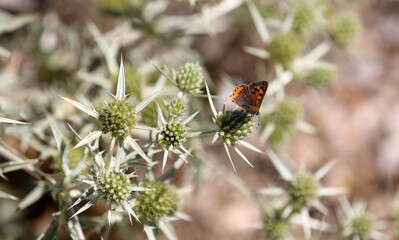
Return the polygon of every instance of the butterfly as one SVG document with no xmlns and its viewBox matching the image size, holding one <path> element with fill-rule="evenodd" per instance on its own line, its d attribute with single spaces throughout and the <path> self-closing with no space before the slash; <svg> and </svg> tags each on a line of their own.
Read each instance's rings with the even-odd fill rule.
<svg viewBox="0 0 399 240">
<path fill-rule="evenodd" d="M 255 115 L 259 115 L 259 110 L 268 87 L 268 81 L 257 81 L 259 82 L 254 82 L 248 85 L 244 84 L 240 85 L 233 90 L 233 94 L 230 97 L 234 103 L 241 107 L 251 114 Z"/>
</svg>

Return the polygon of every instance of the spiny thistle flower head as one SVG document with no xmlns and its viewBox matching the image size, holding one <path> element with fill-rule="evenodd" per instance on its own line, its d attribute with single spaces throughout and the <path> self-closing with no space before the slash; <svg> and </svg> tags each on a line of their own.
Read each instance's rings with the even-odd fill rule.
<svg viewBox="0 0 399 240">
<path fill-rule="evenodd" d="M 137 213 L 140 219 L 150 222 L 155 221 L 163 216 L 171 215 L 178 210 L 181 200 L 180 196 L 176 189 L 171 186 L 167 186 L 159 182 L 144 182 L 140 186 L 150 190 L 140 192 L 139 196 L 135 199 L 135 203 L 137 207 Z"/>
<path fill-rule="evenodd" d="M 266 117 L 267 119 L 268 120 L 280 125 L 287 126 L 292 125 L 300 116 L 302 112 L 302 110 L 301 106 L 299 102 L 295 100 L 290 98 L 286 98 L 278 103 L 275 110 L 271 115 Z"/>
<path fill-rule="evenodd" d="M 98 171 L 100 172 L 92 173 L 92 177 L 95 182 L 96 188 L 99 196 L 111 206 L 118 206 L 122 204 L 131 194 L 132 188 L 132 184 L 131 184 L 128 176 L 121 172 L 117 171 L 112 171 L 108 172 L 102 171 Z"/>
<path fill-rule="evenodd" d="M 177 121 L 173 121 L 166 124 L 161 131 L 158 136 L 158 140 L 161 146 L 167 148 L 171 146 L 176 146 L 180 145 L 184 142 L 186 141 L 187 130 L 183 123 Z"/>
<path fill-rule="evenodd" d="M 289 225 L 287 221 L 280 218 L 272 218 L 264 223 L 265 225 L 266 230 L 267 234 L 267 237 L 274 240 L 280 239 L 287 235 L 287 234 L 289 231 Z"/>
<path fill-rule="evenodd" d="M 218 125 L 219 129 L 218 135 L 222 138 L 224 142 L 230 145 L 235 145 L 238 141 L 243 139 L 249 135 L 253 131 L 253 127 L 254 123 L 253 123 L 251 115 L 244 110 L 234 110 L 232 111 L 228 111 L 220 112 L 216 117 L 215 123 Z"/>
<path fill-rule="evenodd" d="M 102 132 L 106 134 L 109 133 L 114 137 L 125 137 L 129 136 L 136 125 L 136 114 L 133 105 L 129 102 L 125 100 L 113 100 L 110 102 L 106 103 L 104 107 L 99 110 L 99 116 L 98 118 L 102 126 Z"/>
<path fill-rule="evenodd" d="M 365 213 L 360 213 L 352 219 L 351 227 L 352 229 L 352 235 L 355 236 L 362 238 L 366 237 L 371 231 L 374 227 L 374 221 L 373 217 L 369 214 Z"/>
<path fill-rule="evenodd" d="M 331 37 L 336 44 L 344 48 L 348 47 L 356 38 L 359 34 L 361 29 L 361 25 L 359 20 L 356 16 L 350 15 L 342 15 L 333 19 L 330 24 L 328 28 L 328 31 Z"/>
<path fill-rule="evenodd" d="M 270 57 L 275 61 L 287 67 L 289 67 L 296 56 L 299 54 L 300 50 L 300 39 L 296 34 L 292 33 L 281 33 L 273 37 L 268 46 L 268 50 L 270 54 Z"/>
<path fill-rule="evenodd" d="M 180 68 L 178 72 L 177 72 L 173 75 L 173 79 L 177 86 L 182 92 L 191 93 L 195 93 L 199 92 L 199 88 L 200 88 L 203 81 L 203 70 L 201 66 L 200 67 L 199 62 L 189 62 L 182 65 L 184 66 Z"/>
<path fill-rule="evenodd" d="M 305 77 L 303 81 L 307 84 L 310 85 L 317 86 L 329 84 L 332 82 L 336 75 L 336 72 L 334 68 L 320 67 L 319 68 L 315 68 L 310 72 L 308 76 Z"/>
<path fill-rule="evenodd" d="M 320 184 L 318 180 L 312 175 L 308 173 L 303 173 L 293 178 L 289 183 L 287 191 L 291 199 L 294 209 L 294 211 L 298 211 L 309 204 L 310 201 L 316 197 L 320 188 Z"/>
<path fill-rule="evenodd" d="M 186 98 L 182 97 L 175 97 L 177 98 L 173 98 L 171 103 L 167 105 L 167 107 L 171 116 L 180 116 L 184 112 L 187 102 Z"/>
<path fill-rule="evenodd" d="M 308 3 L 306 2 L 301 2 L 295 5 L 293 12 L 294 18 L 293 20 L 292 27 L 295 32 L 301 33 L 301 34 L 310 29 L 314 26 L 315 22 L 315 19 L 313 7 Z"/>
</svg>

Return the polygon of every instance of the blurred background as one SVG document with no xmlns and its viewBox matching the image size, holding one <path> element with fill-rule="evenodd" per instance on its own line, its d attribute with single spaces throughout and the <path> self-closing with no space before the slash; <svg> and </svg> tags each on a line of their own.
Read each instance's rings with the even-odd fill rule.
<svg viewBox="0 0 399 240">
<path fill-rule="evenodd" d="M 269 70 L 273 64 L 267 59 L 261 59 L 243 50 L 245 46 L 266 48 L 246 7 L 240 5 L 224 4 L 219 18 L 212 10 L 221 1 L 198 1 L 194 7 L 187 1 L 173 1 L 163 6 L 151 5 L 151 1 L 130 1 L 128 10 L 124 1 L 89 0 L 85 1 L 72 0 L 66 1 L 0 0 L 0 34 L 1 58 L 0 92 L 2 112 L 18 119 L 25 118 L 18 113 L 20 109 L 38 117 L 49 112 L 57 116 L 68 115 L 69 106 L 56 105 L 41 92 L 74 96 L 76 90 L 81 88 L 80 81 L 100 83 L 83 74 L 95 71 L 105 79 L 112 79 L 118 69 L 107 58 L 107 54 L 118 59 L 122 52 L 126 66 L 140 67 L 150 58 L 159 60 L 163 64 L 179 66 L 188 55 L 200 60 L 212 85 L 213 91 L 222 97 L 216 103 L 219 110 L 224 103 L 230 104 L 228 97 L 237 84 L 263 80 L 272 81 L 274 77 Z M 302 106 L 302 119 L 315 128 L 312 134 L 293 128 L 289 135 L 278 144 L 278 150 L 290 156 L 294 166 L 305 162 L 308 170 L 314 171 L 333 158 L 337 163 L 323 180 L 324 185 L 346 187 L 348 200 L 367 200 L 367 209 L 379 219 L 389 219 L 398 180 L 399 158 L 399 67 L 399 33 L 397 25 L 399 21 L 399 2 L 394 0 L 379 1 L 375 0 L 317 1 L 322 5 L 328 5 L 323 11 L 328 12 L 330 8 L 354 14 L 361 20 L 361 30 L 351 46 L 341 48 L 334 44 L 324 58 L 335 65 L 337 72 L 331 83 L 319 87 L 309 86 L 297 80 L 297 76 L 286 86 L 285 94 L 298 100 Z M 231 185 L 221 173 L 210 166 L 206 166 L 199 188 L 185 196 L 183 211 L 192 217 L 192 222 L 180 221 L 173 222 L 179 239 L 196 240 L 204 239 L 221 240 L 262 239 L 264 234 L 247 227 L 263 218 L 256 204 Z M 31 239 L 45 231 L 56 208 L 51 196 L 47 195 L 21 213 L 9 223 L 8 200 L 2 201 L 0 208 L 3 214 L 0 230 L 2 239 Z M 266 155 L 242 150 L 255 167 L 250 167 L 243 161 L 235 161 L 239 177 L 253 190 L 281 183 L 281 178 Z M 1 180 L 1 189 L 9 191 L 22 198 L 36 182 L 22 170 L 7 174 L 9 181 Z M 283 12 L 295 5 L 293 0 L 282 4 L 277 1 L 260 0 L 255 2 L 265 18 L 285 18 Z M 220 143 L 206 146 L 207 152 L 228 170 L 232 169 Z M 35 158 L 39 156 L 37 149 L 22 146 L 18 137 L 7 137 L 7 142 L 28 158 Z M 332 223 L 336 222 L 335 212 L 336 198 L 321 199 L 331 212 L 326 220 Z M 173 177 L 177 183 L 184 181 L 190 168 L 186 166 Z M 269 143 L 261 145 L 253 135 L 248 141 L 263 150 L 269 148 Z M 301 47 L 304 52 L 316 45 L 318 36 Z M 100 34 L 109 44 L 103 50 L 96 34 Z M 52 172 L 51 163 L 44 161 L 39 168 Z M 301 228 L 293 229 L 295 239 L 303 239 Z M 388 227 L 383 232 L 394 239 L 394 227 Z M 9 237 L 13 231 L 20 231 L 19 236 Z M 317 239 L 336 239 L 322 235 Z M 210 111 L 205 101 L 203 111 Z M 261 121 L 258 131 L 262 131 L 263 125 Z M 238 154 L 232 154 L 233 158 L 239 159 Z M 95 209 L 87 214 L 96 215 Z M 114 53 L 112 43 L 117 43 Z M 158 12 L 155 7 L 165 8 Z M 321 213 L 311 212 L 316 217 Z M 95 88 L 91 93 L 96 94 Z"/>
</svg>

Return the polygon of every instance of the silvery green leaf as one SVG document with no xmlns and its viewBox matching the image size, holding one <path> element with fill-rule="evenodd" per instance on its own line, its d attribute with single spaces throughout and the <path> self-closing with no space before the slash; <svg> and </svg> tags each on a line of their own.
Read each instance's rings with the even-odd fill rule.
<svg viewBox="0 0 399 240">
<path fill-rule="evenodd" d="M 152 162 L 148 157 L 143 151 L 140 146 L 136 143 L 136 141 L 129 136 L 125 138 L 125 139 L 130 146 L 145 160 L 149 163 L 153 163 Z"/>
<path fill-rule="evenodd" d="M 91 23 L 87 25 L 90 32 L 93 36 L 98 45 L 105 57 L 108 69 L 111 74 L 116 74 L 118 69 L 116 60 L 116 56 L 119 48 L 119 42 L 115 41 L 111 44 L 109 44 L 103 36 L 99 29 L 92 23 Z"/>
<path fill-rule="evenodd" d="M 59 125 L 58 124 L 52 117 L 48 116 L 47 115 L 47 119 L 53 134 L 54 138 L 55 139 L 58 150 L 60 151 L 61 147 L 61 144 L 65 138 L 65 137 Z"/>
<path fill-rule="evenodd" d="M 141 103 L 137 105 L 135 109 L 136 113 L 140 112 L 142 110 L 155 98 L 156 98 L 159 93 L 159 91 L 158 91 L 154 93 L 153 93 L 148 97 L 141 102 Z"/>
<path fill-rule="evenodd" d="M 59 218 L 61 214 L 61 212 L 57 212 L 52 214 L 52 222 L 51 220 L 50 225 L 47 229 L 46 232 L 42 233 L 37 239 L 38 240 L 52 240 L 57 238 L 57 234 L 59 226 Z"/>
<path fill-rule="evenodd" d="M 202 131 L 194 132 L 187 133 L 187 137 L 194 137 L 202 135 L 206 135 L 213 134 L 218 132 L 219 131 L 215 129 L 213 130 L 206 130 Z"/>
<path fill-rule="evenodd" d="M 293 77 L 292 73 L 285 71 L 286 72 L 279 73 L 278 77 L 274 80 L 270 82 L 267 91 L 266 96 L 271 96 L 283 90 L 284 86 L 285 86 L 292 81 Z"/>
<path fill-rule="evenodd" d="M 176 213 L 175 211 L 175 216 L 182 220 L 188 221 L 192 221 L 192 217 L 189 215 L 183 212 L 179 211 L 177 211 Z"/>
<path fill-rule="evenodd" d="M 248 46 L 244 46 L 243 49 L 243 51 L 249 54 L 257 57 L 261 59 L 268 59 L 270 55 L 265 49 L 262 49 Z"/>
<path fill-rule="evenodd" d="M 118 80 L 117 85 L 117 89 L 115 99 L 119 100 L 123 100 L 125 97 L 125 75 L 123 63 L 122 58 L 121 59 L 120 68 Z"/>
<path fill-rule="evenodd" d="M 158 226 L 160 229 L 165 235 L 169 240 L 177 240 L 177 237 L 174 230 L 172 226 L 165 218 L 161 218 L 158 223 Z"/>
<path fill-rule="evenodd" d="M 167 123 L 164 117 L 161 109 L 159 105 L 157 104 L 156 103 L 157 116 L 158 126 L 163 126 Z"/>
<path fill-rule="evenodd" d="M 266 142 L 271 135 L 275 129 L 276 126 L 275 123 L 274 123 L 271 122 L 267 124 L 260 135 L 260 137 L 259 138 L 261 142 L 266 143 Z"/>
<path fill-rule="evenodd" d="M 302 58 L 305 58 L 312 61 L 316 61 L 322 57 L 331 50 L 332 45 L 330 42 L 326 41 L 317 46 Z"/>
<path fill-rule="evenodd" d="M 0 198 L 14 200 L 18 200 L 18 198 L 5 192 L 1 191 L 0 192 Z"/>
<path fill-rule="evenodd" d="M 166 180 L 171 178 L 174 173 L 181 167 L 184 161 L 185 160 L 180 157 L 180 158 L 178 158 L 168 170 L 159 177 L 159 181 L 163 181 L 162 182 L 166 181 Z"/>
<path fill-rule="evenodd" d="M 206 81 L 204 81 L 205 85 L 208 98 L 209 103 L 213 114 L 213 116 L 217 116 L 217 113 L 211 97 L 209 89 Z"/>
<path fill-rule="evenodd" d="M 311 229 L 310 218 L 308 209 L 304 208 L 300 211 L 300 215 L 302 220 L 302 225 L 304 232 L 305 238 L 309 240 L 310 238 L 311 240 Z"/>
<path fill-rule="evenodd" d="M 103 133 L 100 131 L 94 131 L 96 132 L 91 132 L 91 133 L 76 144 L 74 148 L 78 148 L 87 144 L 99 138 Z"/>
<path fill-rule="evenodd" d="M 211 144 L 213 144 L 213 143 L 217 141 L 215 140 L 217 140 L 219 136 L 218 132 L 216 132 L 212 140 Z"/>
<path fill-rule="evenodd" d="M 184 152 L 189 156 L 193 157 L 192 156 L 192 155 L 182 144 L 180 147 L 183 151 Z"/>
<path fill-rule="evenodd" d="M 302 120 L 297 120 L 295 123 L 295 127 L 299 130 L 309 134 L 315 134 L 317 131 L 316 127 L 315 127 L 312 125 Z"/>
<path fill-rule="evenodd" d="M 263 42 L 264 43 L 268 43 L 270 40 L 270 35 L 268 32 L 267 27 L 260 13 L 255 5 L 252 1 L 248 1 L 247 3 L 250 14 L 254 22 L 256 28 Z"/>
<path fill-rule="evenodd" d="M 0 10 L 0 34 L 14 31 L 19 28 L 35 21 L 39 18 L 37 14 L 23 14 L 15 15 L 4 12 L 6 11 Z"/>
<path fill-rule="evenodd" d="M 18 207 L 19 210 L 22 210 L 39 200 L 47 189 L 47 186 L 43 183 L 45 182 L 39 182 L 23 199 L 19 202 Z"/>
<path fill-rule="evenodd" d="M 252 167 L 253 167 L 253 166 L 241 151 L 238 150 L 238 148 L 234 147 L 234 150 L 238 153 L 241 158 L 243 158 L 246 163 Z"/>
<path fill-rule="evenodd" d="M 293 179 L 293 176 L 289 169 L 285 166 L 280 158 L 271 150 L 270 149 L 267 153 L 274 166 L 284 180 L 289 181 Z"/>
<path fill-rule="evenodd" d="M 5 123 L 21 124 L 29 124 L 31 123 L 23 122 L 7 118 L 1 117 L 0 118 L 0 122 Z"/>
<path fill-rule="evenodd" d="M 181 122 L 185 125 L 193 119 L 193 118 L 200 112 L 198 111 L 188 117 L 186 119 Z"/>
<path fill-rule="evenodd" d="M 91 187 L 85 191 L 68 209 L 68 210 L 72 208 L 78 204 L 83 200 L 88 198 L 90 196 L 95 192 L 95 188 L 93 187 Z"/>
<path fill-rule="evenodd" d="M 344 195 L 347 191 L 347 189 L 343 187 L 324 187 L 318 190 L 318 196 L 329 196 Z"/>
<path fill-rule="evenodd" d="M 238 173 L 237 172 L 234 165 L 233 161 L 230 155 L 230 153 L 228 147 L 226 143 L 223 143 L 224 147 L 230 162 L 233 168 L 234 172 Z"/>
<path fill-rule="evenodd" d="M 131 206 L 126 202 L 123 202 L 123 209 L 127 211 L 129 215 L 133 216 L 137 221 L 141 223 L 141 222 L 134 211 L 133 210 Z"/>
<path fill-rule="evenodd" d="M 279 196 L 283 194 L 284 194 L 285 190 L 283 188 L 275 187 L 269 187 L 267 188 L 263 188 L 259 190 L 259 193 L 267 195 L 275 196 Z"/>
<path fill-rule="evenodd" d="M 313 207 L 322 213 L 322 214 L 326 216 L 328 213 L 328 208 L 321 203 L 318 199 L 315 199 L 311 204 L 312 208 Z"/>
<path fill-rule="evenodd" d="M 334 160 L 332 160 L 328 162 L 314 173 L 313 176 L 318 180 L 319 180 L 325 176 L 332 168 L 336 163 Z"/>
<path fill-rule="evenodd" d="M 0 166 L 0 173 L 5 173 L 21 169 L 25 168 L 26 166 L 30 166 L 38 163 L 40 161 L 37 159 L 33 159 L 35 160 L 23 160 L 16 162 L 9 162 L 1 163 Z"/>
<path fill-rule="evenodd" d="M 157 129 L 152 127 L 138 124 L 134 127 L 137 129 L 144 130 L 156 131 Z"/>
<path fill-rule="evenodd" d="M 164 149 L 164 152 L 162 166 L 162 172 L 163 172 L 167 161 L 168 155 L 168 149 Z"/>
<path fill-rule="evenodd" d="M 81 225 L 77 216 L 76 216 L 72 218 L 68 220 L 69 219 L 64 219 L 66 225 L 69 231 L 70 236 L 72 239 L 73 240 L 85 240 L 85 238 Z"/>
<path fill-rule="evenodd" d="M 108 79 L 99 75 L 96 75 L 89 72 L 83 71 L 81 70 L 76 73 L 77 78 L 78 78 L 84 81 L 96 84 L 105 89 L 111 89 L 112 85 L 112 82 Z"/>
<path fill-rule="evenodd" d="M 147 191 L 151 190 L 151 189 L 143 187 L 133 186 L 132 189 L 134 191 Z"/>
<path fill-rule="evenodd" d="M 152 231 L 156 228 L 155 227 L 148 225 L 144 224 L 144 232 L 145 232 L 148 239 L 149 240 L 156 240 L 156 238 L 154 234 L 154 231 Z"/>
<path fill-rule="evenodd" d="M 91 200 L 87 203 L 74 214 L 70 217 L 70 219 L 73 218 L 79 214 L 86 210 L 92 206 L 98 201 L 100 197 L 98 196 L 97 196 Z"/>
<path fill-rule="evenodd" d="M 80 103 L 75 101 L 61 96 L 61 98 L 62 98 L 76 107 L 87 114 L 95 118 L 98 118 L 99 114 L 98 113 L 95 109 L 92 109 Z"/>
<path fill-rule="evenodd" d="M 264 154 L 263 153 L 265 152 L 262 152 L 262 151 L 251 144 L 243 140 L 238 141 L 239 144 L 251 150 L 256 152 Z"/>
<path fill-rule="evenodd" d="M 291 28 L 293 21 L 294 17 L 293 14 L 287 14 L 286 17 L 283 22 L 281 26 L 281 32 L 288 32 Z"/>
</svg>

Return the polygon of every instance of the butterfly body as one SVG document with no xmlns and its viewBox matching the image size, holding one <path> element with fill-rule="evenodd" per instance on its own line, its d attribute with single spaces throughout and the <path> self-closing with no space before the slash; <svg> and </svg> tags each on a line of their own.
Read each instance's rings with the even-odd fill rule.
<svg viewBox="0 0 399 240">
<path fill-rule="evenodd" d="M 240 85 L 233 90 L 233 94 L 230 97 L 234 103 L 241 107 L 251 114 L 255 115 L 259 115 L 259 110 L 266 92 L 268 85 L 268 81 L 257 81 L 259 82 L 254 82 L 250 84 L 244 84 Z"/>
</svg>

